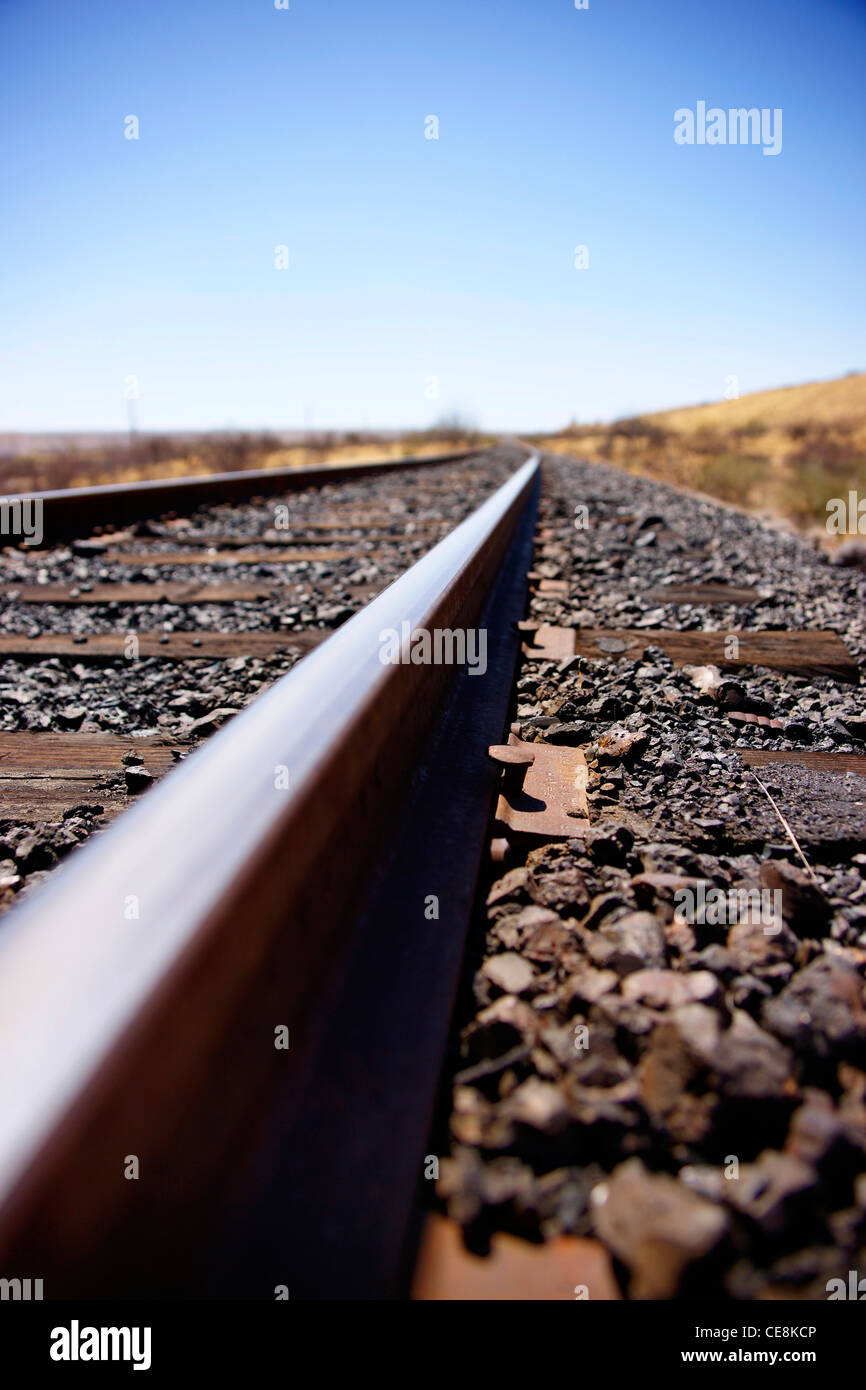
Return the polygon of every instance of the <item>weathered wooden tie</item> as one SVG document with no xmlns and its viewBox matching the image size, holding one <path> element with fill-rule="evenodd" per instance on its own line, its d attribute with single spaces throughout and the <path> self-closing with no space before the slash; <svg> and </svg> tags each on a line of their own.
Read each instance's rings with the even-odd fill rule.
<svg viewBox="0 0 866 1390">
<path fill-rule="evenodd" d="M 658 647 L 677 665 L 714 665 L 725 671 L 752 665 L 800 675 L 823 676 L 855 684 L 859 678 L 858 666 L 837 633 L 827 630 L 806 632 L 770 630 L 762 631 L 713 632 L 658 629 L 592 628 L 572 628 L 524 623 L 524 631 L 535 631 L 535 641 L 524 645 L 524 654 L 536 659 L 564 659 L 578 654 L 594 660 L 626 659 L 641 660 L 646 647 Z"/>
<path fill-rule="evenodd" d="M 32 637 L 15 634 L 0 634 L 0 655 L 22 659 L 40 659 L 51 656 L 73 658 L 77 660 L 130 660 L 147 657 L 159 657 L 170 660 L 207 659 L 223 659 L 241 656 L 266 657 L 282 651 L 308 652 L 332 634 L 330 628 L 294 632 L 239 631 L 231 632 L 196 631 L 167 633 L 151 632 L 118 632 L 83 635 L 79 634 L 45 633 Z"/>
<path fill-rule="evenodd" d="M 769 595 L 767 590 L 762 591 L 750 586 L 729 585 L 720 583 L 691 584 L 664 586 L 651 590 L 646 596 L 649 601 L 661 603 L 704 605 L 708 604 L 719 605 L 728 604 L 741 605 L 754 603 Z"/>
<path fill-rule="evenodd" d="M 106 563 L 138 567 L 218 565 L 235 566 L 257 564 L 297 563 L 319 561 L 334 562 L 350 558 L 361 560 L 372 557 L 378 552 L 347 549 L 278 548 L 253 550 L 229 549 L 197 551 L 191 547 L 185 551 L 106 551 L 101 558 Z"/>
<path fill-rule="evenodd" d="M 307 590 L 308 580 L 293 584 L 270 581 L 227 583 L 198 583 L 190 581 L 158 581 L 153 583 L 119 582 L 96 583 L 86 588 L 72 584 L 0 584 L 0 597 L 10 602 L 81 605 L 124 604 L 165 604 L 188 605 L 209 603 L 254 602 L 281 598 L 294 601 L 300 593 Z M 353 594 L 373 593 L 377 585 L 347 585 L 346 589 Z"/>
<path fill-rule="evenodd" d="M 757 768 L 777 764 L 802 766 L 818 772 L 851 773 L 866 778 L 866 754 L 851 754 L 803 750 L 792 750 L 749 749 L 741 751 L 741 759 L 748 766 Z"/>
<path fill-rule="evenodd" d="M 182 743 L 157 736 L 132 738 L 108 733 L 87 734 L 19 731 L 0 732 L 0 819 L 39 823 L 58 820 L 78 805 L 113 816 L 131 802 L 132 795 L 120 778 L 129 766 L 123 759 L 134 752 L 155 780 L 174 765 L 182 751 L 189 751 Z"/>
</svg>

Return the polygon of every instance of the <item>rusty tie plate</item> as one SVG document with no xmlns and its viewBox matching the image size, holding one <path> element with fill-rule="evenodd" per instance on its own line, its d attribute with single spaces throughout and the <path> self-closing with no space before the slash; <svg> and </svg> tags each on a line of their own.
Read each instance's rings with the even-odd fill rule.
<svg viewBox="0 0 866 1390">
<path fill-rule="evenodd" d="M 498 829 L 550 839 L 565 839 L 585 833 L 589 826 L 589 812 L 587 796 L 588 768 L 583 753 L 579 748 L 525 742 L 512 732 L 506 745 L 492 745 L 488 750 L 490 757 L 503 768 L 503 778 L 495 816 Z"/>
</svg>

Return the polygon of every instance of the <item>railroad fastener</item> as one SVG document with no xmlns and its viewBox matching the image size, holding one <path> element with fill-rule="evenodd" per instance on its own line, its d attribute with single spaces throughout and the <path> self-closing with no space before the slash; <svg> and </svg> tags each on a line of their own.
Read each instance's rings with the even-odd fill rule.
<svg viewBox="0 0 866 1390">
<path fill-rule="evenodd" d="M 521 791 L 527 770 L 535 761 L 535 754 L 521 748 L 517 748 L 510 745 L 491 745 L 488 749 L 488 754 L 492 760 L 503 768 L 503 786 L 506 794 L 515 794 Z"/>
</svg>

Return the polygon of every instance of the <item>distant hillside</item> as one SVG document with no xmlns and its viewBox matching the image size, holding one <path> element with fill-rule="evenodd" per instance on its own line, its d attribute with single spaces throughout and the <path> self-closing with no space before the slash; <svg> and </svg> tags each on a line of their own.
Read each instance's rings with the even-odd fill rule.
<svg viewBox="0 0 866 1390">
<path fill-rule="evenodd" d="M 756 422 L 768 428 L 783 428 L 801 424 L 838 424 L 843 421 L 853 425 L 866 426 L 866 371 L 831 380 L 752 393 L 730 400 L 654 413 L 642 418 L 661 427 L 682 433 L 704 428 L 742 429 Z"/>
<path fill-rule="evenodd" d="M 747 509 L 781 517 L 810 532 L 822 543 L 832 544 L 835 538 L 826 536 L 827 502 L 854 488 L 866 497 L 866 371 L 833 380 L 753 393 L 731 400 L 659 412 L 606 425 L 573 426 L 544 441 L 546 447 L 562 453 L 611 462 L 627 470 L 708 494 Z"/>
</svg>

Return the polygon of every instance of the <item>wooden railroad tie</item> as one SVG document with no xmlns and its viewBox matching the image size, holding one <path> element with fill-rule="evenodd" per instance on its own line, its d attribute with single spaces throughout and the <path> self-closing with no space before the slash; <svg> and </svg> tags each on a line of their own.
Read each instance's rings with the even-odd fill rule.
<svg viewBox="0 0 866 1390">
<path fill-rule="evenodd" d="M 744 666 L 760 666 L 792 674 L 829 677 L 854 684 L 860 679 L 858 666 L 837 633 L 828 630 L 808 631 L 755 630 L 732 632 L 683 631 L 662 629 L 572 628 L 526 622 L 521 624 L 522 631 L 534 634 L 534 643 L 524 643 L 523 653 L 530 658 L 562 660 L 578 655 L 595 660 L 626 659 L 641 660 L 644 649 L 649 646 L 660 648 L 677 665 L 714 665 L 723 670 L 737 670 Z M 737 657 L 728 656 L 732 637 L 737 639 Z"/>
<path fill-rule="evenodd" d="M 393 557 L 395 552 L 408 538 L 404 535 L 378 539 L 368 534 L 364 536 L 364 543 L 374 539 L 377 543 L 373 550 L 358 549 L 360 542 L 347 549 L 344 537 L 340 548 L 330 548 L 330 542 L 318 548 L 308 540 L 305 545 L 282 544 L 252 549 L 227 546 L 217 549 L 190 546 L 186 549 L 167 551 L 149 549 L 132 551 L 122 550 L 107 550 L 99 554 L 104 563 L 139 567 L 170 566 L 174 567 L 212 565 L 232 566 L 270 564 L 324 562 L 328 563 L 351 559 L 359 563 L 383 557 Z"/>
<path fill-rule="evenodd" d="M 662 586 L 649 591 L 646 596 L 649 601 L 659 604 L 721 605 L 725 604 L 740 605 L 755 603 L 770 596 L 770 590 L 746 586 L 730 585 L 717 582 Z M 568 597 L 569 581 L 543 578 L 537 571 L 532 571 L 529 576 L 538 595 L 542 597 Z"/>
<path fill-rule="evenodd" d="M 131 541 L 146 548 L 161 542 L 191 548 L 209 547 L 226 551 L 255 546 L 282 548 L 286 546 L 344 544 L 352 539 L 350 532 L 361 531 L 365 540 L 374 540 L 387 543 L 425 533 L 440 533 L 448 529 L 448 523 L 399 517 L 389 520 L 361 518 L 353 521 L 303 522 L 253 536 L 242 537 L 173 528 L 145 537 L 135 536 L 130 532 L 113 534 L 87 543 L 88 549 L 95 553 L 109 549 L 120 540 Z"/>
<path fill-rule="evenodd" d="M 757 768 L 778 764 L 802 766 L 816 772 L 851 773 L 866 778 L 866 754 L 852 754 L 802 750 L 791 750 L 750 749 L 740 751 L 741 760 L 747 766 Z"/>
<path fill-rule="evenodd" d="M 140 762 L 156 780 L 173 766 L 181 749 L 188 752 L 188 746 L 159 736 L 127 737 L 106 733 L 94 734 L 8 731 L 0 733 L 0 818 L 42 823 L 59 820 L 74 807 L 83 806 L 112 816 L 131 803 L 132 796 L 118 778 L 130 767 L 123 759 L 131 753 L 139 754 Z M 112 780 L 115 785 L 106 787 L 98 783 Z"/>
<path fill-rule="evenodd" d="M 258 602 L 269 599 L 294 601 L 309 581 L 286 583 L 270 581 L 227 583 L 200 583 L 189 581 L 159 581 L 151 583 L 104 582 L 85 588 L 71 584 L 0 584 L 0 598 L 27 604 L 52 604 L 91 605 L 114 603 L 129 604 L 163 604 L 188 605 L 209 603 Z M 345 586 L 354 596 L 374 592 L 381 586 L 371 584 Z"/>
<path fill-rule="evenodd" d="M 48 633 L 33 637 L 15 634 L 0 634 L 0 656 L 37 660 L 47 657 L 69 657 L 81 661 L 128 660 L 147 657 L 158 657 L 169 660 L 224 659 L 241 656 L 267 657 L 279 652 L 309 651 L 331 636 L 331 628 L 293 632 L 236 631 L 232 632 L 188 631 L 161 634 L 157 632 L 117 632 L 80 635 Z M 130 649 L 132 638 L 136 645 Z"/>
<path fill-rule="evenodd" d="M 722 605 L 726 604 L 743 605 L 758 602 L 771 595 L 768 589 L 759 590 L 753 587 L 708 582 L 695 584 L 664 586 L 651 590 L 646 596 L 649 601 L 662 604 Z"/>
<path fill-rule="evenodd" d="M 155 551 L 143 552 L 121 551 L 105 551 L 101 557 L 104 563 L 139 567 L 170 566 L 175 567 L 209 565 L 237 566 L 241 565 L 295 563 L 319 561 L 331 562 L 352 558 L 360 561 L 374 556 L 377 552 L 352 549 L 331 549 L 277 548 L 247 551 L 241 550 L 198 551 L 191 548 L 187 551 Z"/>
</svg>

